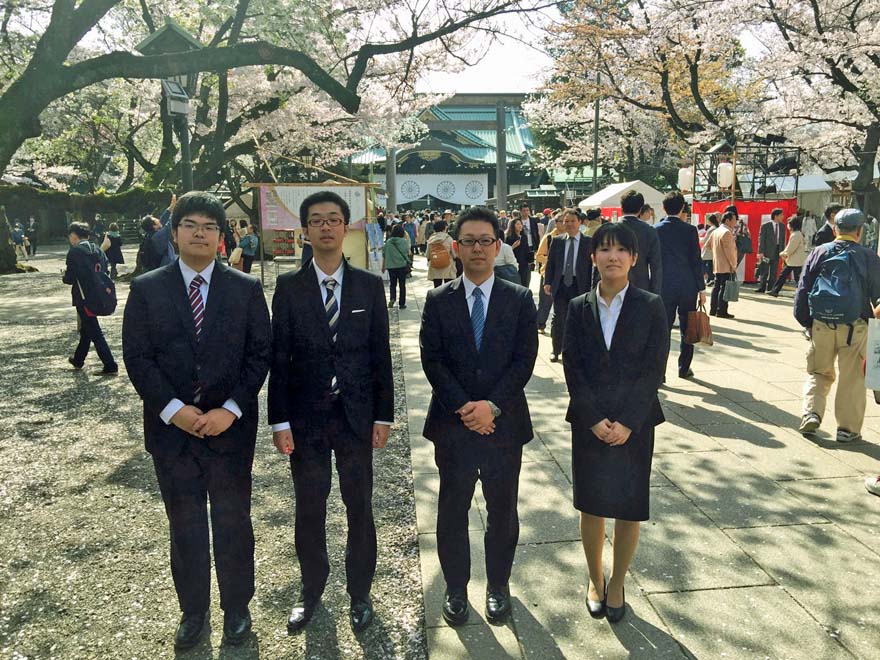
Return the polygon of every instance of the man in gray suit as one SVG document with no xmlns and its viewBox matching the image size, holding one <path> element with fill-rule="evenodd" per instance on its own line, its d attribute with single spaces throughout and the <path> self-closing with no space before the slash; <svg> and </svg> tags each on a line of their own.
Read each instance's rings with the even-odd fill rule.
<svg viewBox="0 0 880 660">
<path fill-rule="evenodd" d="M 771 213 L 771 222 L 763 224 L 760 231 L 757 258 L 761 271 L 758 293 L 765 293 L 768 287 L 768 282 L 774 282 L 778 274 L 778 269 L 780 253 L 784 250 L 786 242 L 786 230 L 782 208 L 774 208 Z"/>
</svg>

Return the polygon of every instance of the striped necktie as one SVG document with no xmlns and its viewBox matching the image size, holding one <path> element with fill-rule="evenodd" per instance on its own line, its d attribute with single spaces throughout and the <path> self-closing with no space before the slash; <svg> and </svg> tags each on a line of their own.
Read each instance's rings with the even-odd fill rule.
<svg viewBox="0 0 880 660">
<path fill-rule="evenodd" d="M 478 352 L 480 351 L 483 331 L 485 323 L 485 312 L 483 300 L 483 293 L 479 287 L 473 289 L 473 304 L 471 312 L 471 319 L 475 341 Z"/>
<path fill-rule="evenodd" d="M 324 305 L 332 344 L 336 343 L 339 318 L 339 307 L 335 296 L 334 291 L 338 283 L 333 277 L 322 280 L 327 292 Z M 333 394 L 338 393 L 338 384 L 336 375 L 334 371 L 331 377 L 330 389 Z"/>
<path fill-rule="evenodd" d="M 204 316 L 204 302 L 200 287 L 205 281 L 201 275 L 196 275 L 190 283 L 189 292 L 189 298 L 192 311 L 195 330 L 197 338 L 198 338 L 202 329 L 202 325 Z"/>
</svg>

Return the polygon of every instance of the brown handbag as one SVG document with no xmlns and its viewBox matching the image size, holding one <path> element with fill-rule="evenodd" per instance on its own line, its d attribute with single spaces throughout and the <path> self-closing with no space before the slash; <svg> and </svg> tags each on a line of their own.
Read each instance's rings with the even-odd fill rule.
<svg viewBox="0 0 880 660">
<path fill-rule="evenodd" d="M 685 343 L 690 344 L 704 343 L 711 346 L 713 342 L 712 334 L 709 317 L 705 310 L 705 305 L 701 303 L 697 310 L 688 312 L 687 322 L 687 326 L 684 339 Z"/>
</svg>

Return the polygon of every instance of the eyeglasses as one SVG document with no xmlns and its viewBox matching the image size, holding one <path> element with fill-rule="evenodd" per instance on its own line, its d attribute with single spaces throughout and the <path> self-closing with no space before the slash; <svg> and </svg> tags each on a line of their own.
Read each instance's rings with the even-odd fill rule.
<svg viewBox="0 0 880 660">
<path fill-rule="evenodd" d="M 217 223 L 205 223 L 203 224 L 188 220 L 183 220 L 179 223 L 179 227 L 187 231 L 195 233 L 196 231 L 201 230 L 209 233 L 221 230 L 220 227 Z"/>
<path fill-rule="evenodd" d="M 469 237 L 458 239 L 458 245 L 466 247 L 473 247 L 477 242 L 483 247 L 488 247 L 494 245 L 497 239 L 487 236 L 483 236 L 479 238 L 473 238 Z"/>
<path fill-rule="evenodd" d="M 326 224 L 331 227 L 337 227 L 344 223 L 343 217 L 333 216 L 326 218 L 310 218 L 307 222 L 309 227 L 318 228 Z"/>
</svg>

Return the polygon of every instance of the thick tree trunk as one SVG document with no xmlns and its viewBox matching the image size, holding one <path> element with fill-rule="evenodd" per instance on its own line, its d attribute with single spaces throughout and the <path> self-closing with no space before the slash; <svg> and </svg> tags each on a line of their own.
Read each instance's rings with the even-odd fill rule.
<svg viewBox="0 0 880 660">
<path fill-rule="evenodd" d="M 852 185 L 854 195 L 859 208 L 867 214 L 880 218 L 880 191 L 874 181 L 875 164 L 878 156 L 878 147 L 880 147 L 880 121 L 870 126 L 867 132 L 865 142 L 859 159 L 858 174 Z"/>
<path fill-rule="evenodd" d="M 17 260 L 14 248 L 12 243 L 10 231 L 4 207 L 0 205 L 0 274 L 14 273 L 17 272 L 16 266 Z"/>
</svg>

